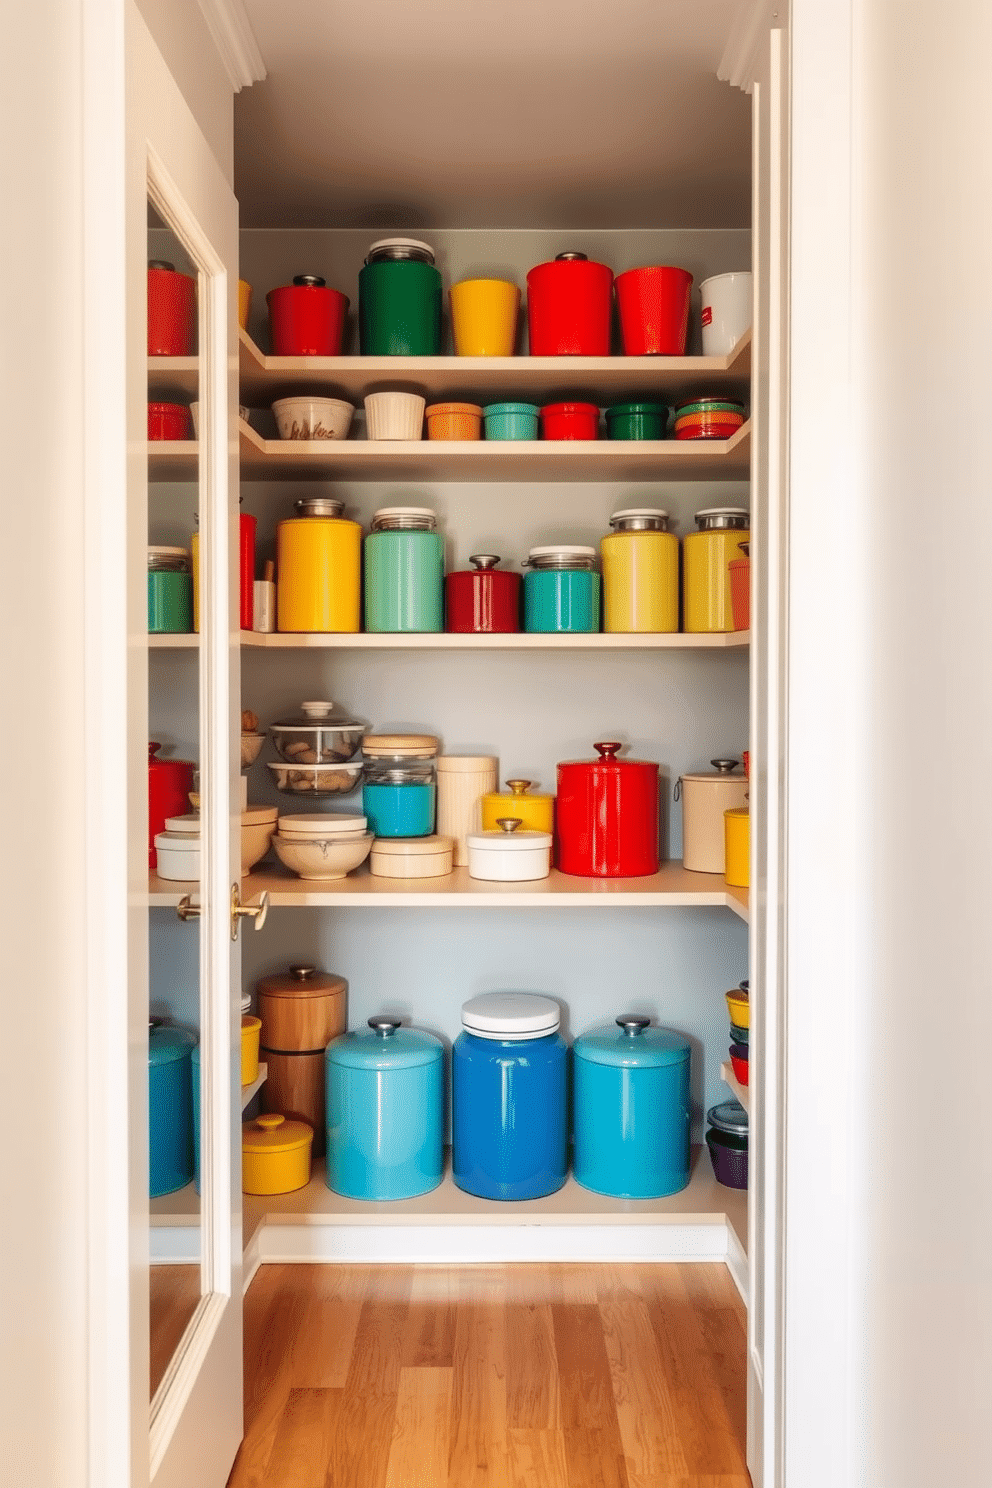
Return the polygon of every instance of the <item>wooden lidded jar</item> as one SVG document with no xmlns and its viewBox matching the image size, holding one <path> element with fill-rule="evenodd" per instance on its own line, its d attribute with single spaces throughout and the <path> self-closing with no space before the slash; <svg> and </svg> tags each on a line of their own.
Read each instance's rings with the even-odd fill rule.
<svg viewBox="0 0 992 1488">
<path fill-rule="evenodd" d="M 294 966 L 285 972 L 262 978 L 256 986 L 258 1013 L 262 1021 L 261 1056 L 269 1070 L 261 1092 L 263 1110 L 307 1122 L 314 1130 L 313 1155 L 323 1155 L 326 1142 L 324 1056 L 327 1044 L 347 1028 L 347 980 L 308 966 Z"/>
</svg>

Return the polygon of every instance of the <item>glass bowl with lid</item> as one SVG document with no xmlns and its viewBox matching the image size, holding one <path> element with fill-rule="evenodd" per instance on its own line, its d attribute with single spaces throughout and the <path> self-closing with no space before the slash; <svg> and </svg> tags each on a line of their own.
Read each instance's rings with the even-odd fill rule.
<svg viewBox="0 0 992 1488">
<path fill-rule="evenodd" d="M 354 758 L 362 742 L 366 726 L 331 701 L 316 700 L 302 702 L 300 714 L 274 722 L 269 729 L 275 747 L 281 758 L 291 765 L 299 766 L 343 763 Z"/>
</svg>

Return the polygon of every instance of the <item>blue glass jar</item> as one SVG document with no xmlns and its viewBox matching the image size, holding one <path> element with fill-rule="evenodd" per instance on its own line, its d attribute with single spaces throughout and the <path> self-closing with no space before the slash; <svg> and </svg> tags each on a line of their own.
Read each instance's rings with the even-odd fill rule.
<svg viewBox="0 0 992 1488">
<path fill-rule="evenodd" d="M 362 807 L 368 823 L 368 830 L 377 837 L 400 838 L 422 837 L 433 835 L 436 812 L 436 765 L 438 738 L 427 735 L 366 735 L 362 743 L 363 765 Z"/>
<path fill-rule="evenodd" d="M 191 1032 L 151 1020 L 149 1031 L 149 1192 L 152 1199 L 179 1190 L 195 1178 L 192 1074 L 191 1053 L 198 1040 Z"/>
<path fill-rule="evenodd" d="M 687 1039 L 669 1030 L 651 1027 L 648 1017 L 628 1013 L 575 1038 L 573 1049 L 574 1107 L 574 1176 L 581 1185 L 595 1192 L 619 1198 L 636 1199 L 657 1198 L 685 1189 L 690 1178 L 690 1045 Z"/>
<path fill-rule="evenodd" d="M 492 993 L 470 999 L 462 1008 L 463 1030 L 455 1041 L 452 1059 L 453 1180 L 460 1189 L 485 1198 L 507 1201 L 537 1198 L 554 1192 L 564 1184 L 567 1170 L 566 1087 L 567 1046 L 559 1033 L 560 1011 L 557 1003 L 548 998 L 523 993 Z"/>
<path fill-rule="evenodd" d="M 594 633 L 600 630 L 601 578 L 596 569 L 596 550 L 590 546 L 556 545 L 532 548 L 525 565 L 530 571 L 524 576 L 524 628 L 526 632 L 547 633 Z"/>
<path fill-rule="evenodd" d="M 425 508 L 385 508 L 374 513 L 370 533 L 364 543 L 364 597 L 365 631 L 377 633 L 428 633 L 444 631 L 444 540 L 437 531 L 434 512 Z"/>
<path fill-rule="evenodd" d="M 428 1033 L 400 1027 L 399 1020 L 386 1017 L 368 1018 L 369 1029 L 343 1034 L 329 1043 L 325 1056 L 327 1130 L 326 1183 L 333 1191 L 351 1198 L 380 1201 L 408 1198 L 431 1191 L 441 1182 L 443 1153 L 443 1047 L 439 1039 Z"/>
</svg>

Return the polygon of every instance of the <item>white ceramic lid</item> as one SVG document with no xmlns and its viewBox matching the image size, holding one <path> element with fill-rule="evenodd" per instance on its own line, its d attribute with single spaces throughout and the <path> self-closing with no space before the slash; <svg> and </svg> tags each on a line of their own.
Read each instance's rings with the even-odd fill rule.
<svg viewBox="0 0 992 1488">
<path fill-rule="evenodd" d="M 183 815 L 165 818 L 164 831 L 168 834 L 178 834 L 199 838 L 201 827 L 201 819 L 199 813 L 191 813 Z"/>
<path fill-rule="evenodd" d="M 283 836 L 322 838 L 337 835 L 365 834 L 367 830 L 367 818 L 363 815 L 350 815 L 330 813 L 280 815 L 278 819 L 278 829 Z"/>
<path fill-rule="evenodd" d="M 537 848 L 550 848 L 552 841 L 552 834 L 536 830 L 528 830 L 518 826 L 512 829 L 504 828 L 476 833 L 466 834 L 466 843 L 470 849 L 497 854 L 525 851 Z"/>
<path fill-rule="evenodd" d="M 490 768 L 498 769 L 498 759 L 493 756 L 446 755 L 437 757 L 437 769 L 439 773 L 475 773 Z"/>
<path fill-rule="evenodd" d="M 373 845 L 373 853 L 377 856 L 395 857 L 406 860 L 446 855 L 453 851 L 454 843 L 453 838 L 437 835 L 431 835 L 418 838 L 376 838 Z"/>
<path fill-rule="evenodd" d="M 560 1025 L 560 1007 L 553 999 L 534 994 L 507 992 L 484 993 L 467 1001 L 462 1008 L 462 1022 L 465 1029 L 479 1037 L 515 1041 L 544 1036 L 556 1032 Z"/>
<path fill-rule="evenodd" d="M 201 845 L 199 836 L 193 836 L 184 832 L 162 832 L 155 835 L 154 842 L 156 849 L 164 849 L 172 852 L 199 854 Z"/>
</svg>

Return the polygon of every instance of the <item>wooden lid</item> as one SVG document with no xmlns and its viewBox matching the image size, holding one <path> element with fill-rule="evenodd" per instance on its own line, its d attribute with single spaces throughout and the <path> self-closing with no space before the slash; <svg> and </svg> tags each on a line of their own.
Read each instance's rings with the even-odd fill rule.
<svg viewBox="0 0 992 1488">
<path fill-rule="evenodd" d="M 348 984 L 346 979 L 331 973 L 322 972 L 312 967 L 300 965 L 292 967 L 286 972 L 274 974 L 259 980 L 256 989 L 260 996 L 299 998 L 336 996 L 346 993 Z"/>
</svg>

